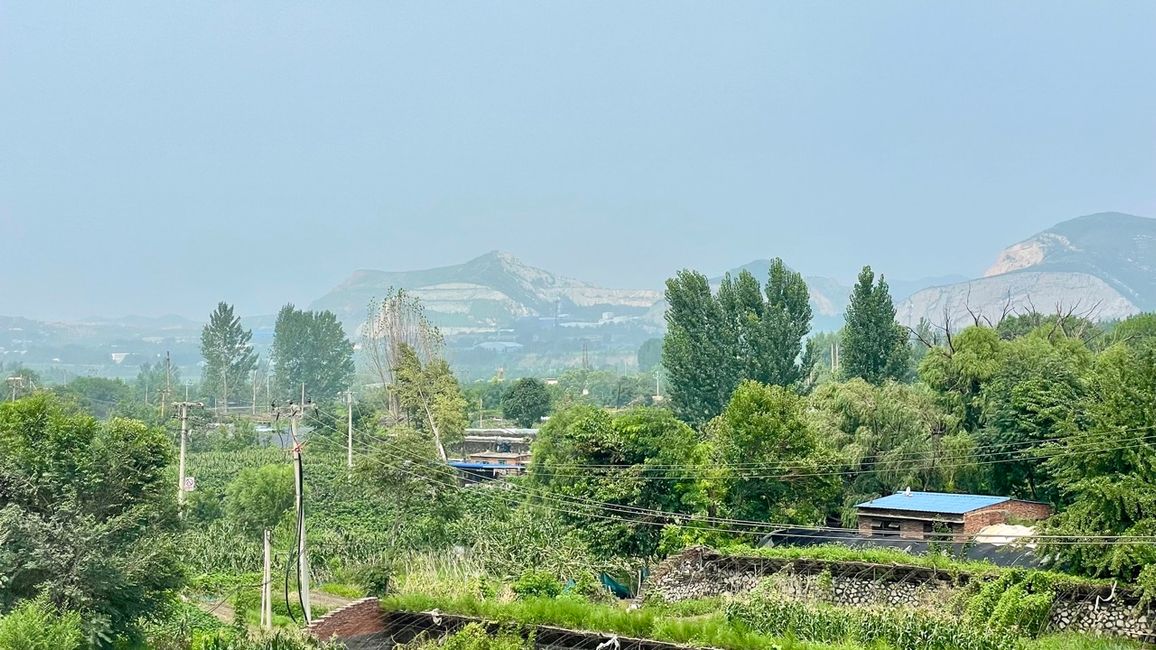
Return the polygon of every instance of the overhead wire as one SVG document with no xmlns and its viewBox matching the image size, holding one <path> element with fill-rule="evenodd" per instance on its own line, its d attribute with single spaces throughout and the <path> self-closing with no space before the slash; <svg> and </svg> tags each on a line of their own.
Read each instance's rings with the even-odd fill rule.
<svg viewBox="0 0 1156 650">
<path fill-rule="evenodd" d="M 641 508 L 566 496 L 548 496 L 525 490 L 515 484 L 508 484 L 507 491 L 515 491 L 525 495 L 523 499 L 508 499 L 521 503 L 540 505 L 564 514 L 575 516 L 587 516 L 625 523 L 662 526 L 671 525 L 698 530 L 709 530 L 734 534 L 755 534 L 763 536 L 777 532 L 781 534 L 783 528 L 816 532 L 843 533 L 853 532 L 843 528 L 798 525 L 711 517 L 692 514 Z M 545 506 L 537 500 L 555 501 L 571 508 L 584 507 L 595 507 L 614 512 L 672 519 L 676 520 L 665 523 L 581 512 L 565 508 Z M 1062 535 L 1036 535 L 1033 539 L 1054 539 L 1058 543 L 1065 543 L 1058 540 L 1100 540 L 1111 541 L 1156 540 L 1156 536 Z M 449 487 L 461 487 L 457 482 L 461 476 L 450 467 L 434 461 L 413 456 L 392 456 L 404 461 L 426 463 L 444 475 L 447 471 L 454 481 Z M 688 526 L 680 521 L 693 521 L 761 529 L 752 530 L 704 526 Z M 407 453 L 390 440 L 375 436 L 369 437 L 385 446 Z M 361 458 L 384 465 L 381 461 L 360 452 L 354 452 Z M 395 467 L 402 473 L 427 478 L 404 469 Z M 796 535 L 816 540 L 816 535 Z M 323 426 L 338 433 L 334 428 L 322 422 Z M 982 537 L 977 533 L 972 537 Z"/>
</svg>

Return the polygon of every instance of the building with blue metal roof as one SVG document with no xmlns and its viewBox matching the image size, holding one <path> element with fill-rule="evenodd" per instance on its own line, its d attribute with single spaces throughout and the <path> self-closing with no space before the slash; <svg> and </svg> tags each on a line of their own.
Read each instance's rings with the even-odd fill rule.
<svg viewBox="0 0 1156 650">
<path fill-rule="evenodd" d="M 1034 520 L 1046 518 L 1051 512 L 1050 505 L 998 496 L 910 491 L 901 492 L 856 504 L 860 534 L 878 536 L 894 536 L 907 539 L 921 539 L 940 534 L 954 538 L 969 536 L 988 526 L 1007 523 L 1010 517 Z"/>
</svg>

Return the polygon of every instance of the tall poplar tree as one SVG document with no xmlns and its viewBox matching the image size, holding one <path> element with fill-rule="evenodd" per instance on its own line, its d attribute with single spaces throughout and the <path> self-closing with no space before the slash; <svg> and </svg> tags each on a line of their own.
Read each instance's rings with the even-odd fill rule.
<svg viewBox="0 0 1156 650">
<path fill-rule="evenodd" d="M 229 395 L 243 394 L 257 363 L 258 356 L 254 351 L 251 343 L 252 331 L 242 328 L 239 317 L 235 315 L 233 306 L 221 301 L 210 315 L 209 323 L 203 327 L 201 339 L 201 350 L 205 363 L 202 378 L 202 390 L 220 399 L 222 404 L 227 406 Z"/>
<path fill-rule="evenodd" d="M 721 413 L 738 385 L 745 380 L 805 390 L 812 373 L 815 355 L 803 342 L 809 332 L 812 315 L 807 287 L 801 275 L 787 268 L 780 258 L 771 263 L 765 290 L 749 271 L 743 270 L 737 276 L 725 275 L 716 294 L 712 296 L 707 278 L 696 272 L 684 270 L 667 282 L 668 330 L 663 347 L 663 365 L 669 375 L 671 399 L 680 418 L 693 425 L 700 425 Z"/>
<path fill-rule="evenodd" d="M 328 403 L 349 387 L 354 373 L 353 347 L 333 313 L 328 311 L 317 312 L 297 310 L 291 303 L 281 308 L 276 322 L 272 352 L 272 361 L 274 372 L 274 384 L 281 399 L 300 400 L 301 384 L 305 385 L 307 399 L 320 403 Z"/>
<path fill-rule="evenodd" d="M 846 324 L 844 330 L 840 362 L 844 376 L 849 379 L 859 377 L 877 386 L 887 380 L 902 380 L 907 373 L 910 351 L 907 332 L 895 319 L 896 311 L 885 279 L 881 275 L 877 283 L 871 266 L 865 266 L 862 270 L 850 298 L 850 303 L 845 314 Z"/>
</svg>

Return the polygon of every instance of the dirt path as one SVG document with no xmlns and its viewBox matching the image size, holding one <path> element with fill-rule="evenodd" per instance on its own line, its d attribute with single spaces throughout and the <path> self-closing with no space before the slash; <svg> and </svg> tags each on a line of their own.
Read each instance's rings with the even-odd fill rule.
<svg viewBox="0 0 1156 650">
<path fill-rule="evenodd" d="M 211 614 L 222 622 L 232 623 L 235 617 L 235 612 L 228 599 L 223 600 L 219 598 L 209 602 L 197 601 L 197 607 L 206 612 Z M 312 604 L 323 606 L 330 611 L 354 601 L 322 591 L 313 591 L 310 595 Z"/>
</svg>

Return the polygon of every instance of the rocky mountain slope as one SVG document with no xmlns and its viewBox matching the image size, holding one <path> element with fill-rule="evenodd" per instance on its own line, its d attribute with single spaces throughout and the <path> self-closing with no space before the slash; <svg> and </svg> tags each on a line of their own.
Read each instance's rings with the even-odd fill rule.
<svg viewBox="0 0 1156 650">
<path fill-rule="evenodd" d="M 570 320 L 599 321 L 608 312 L 615 317 L 641 317 L 662 297 L 658 291 L 609 289 L 561 276 L 524 264 L 508 253 L 494 251 L 459 265 L 410 272 L 358 271 L 343 283 L 313 303 L 311 308 L 332 310 L 348 327 L 364 321 L 368 304 L 373 298 L 381 298 L 390 287 L 404 288 L 420 298 L 432 320 L 448 334 L 491 330 L 509 325 L 520 318 L 565 316 Z"/>
<path fill-rule="evenodd" d="M 1005 249 L 982 278 L 923 289 L 899 305 L 897 316 L 903 322 L 912 326 L 922 318 L 941 324 L 947 318 L 957 324 L 968 322 L 973 312 L 994 320 L 1007 310 L 1018 313 L 1032 310 L 1052 312 L 1058 309 L 1071 310 L 1099 320 L 1109 320 L 1156 309 L 1156 220 L 1122 213 L 1099 213 L 1066 221 Z"/>
</svg>

